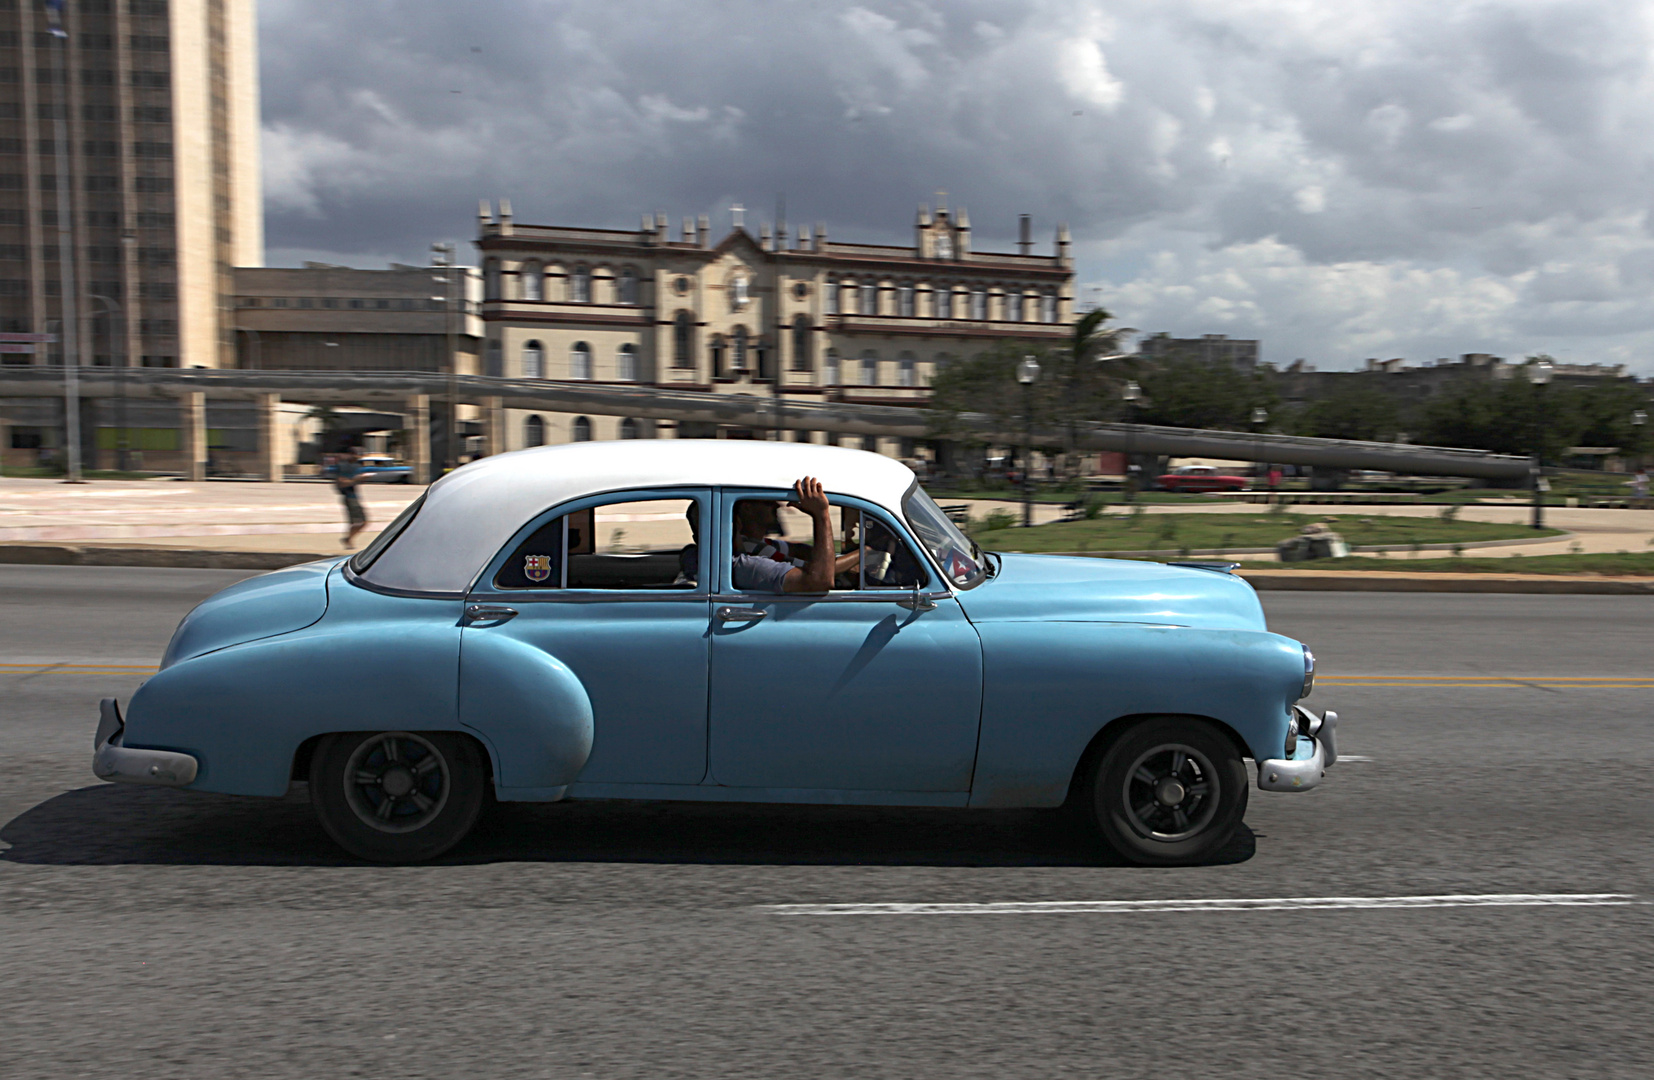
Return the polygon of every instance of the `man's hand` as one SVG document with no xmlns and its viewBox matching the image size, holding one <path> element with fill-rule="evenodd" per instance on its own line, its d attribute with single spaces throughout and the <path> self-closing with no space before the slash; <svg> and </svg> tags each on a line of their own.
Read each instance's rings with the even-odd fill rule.
<svg viewBox="0 0 1654 1080">
<path fill-rule="evenodd" d="M 813 477 L 806 476 L 795 482 L 794 488 L 796 497 L 788 504 L 793 508 L 807 514 L 813 519 L 826 518 L 829 508 L 829 503 L 821 483 Z"/>
</svg>

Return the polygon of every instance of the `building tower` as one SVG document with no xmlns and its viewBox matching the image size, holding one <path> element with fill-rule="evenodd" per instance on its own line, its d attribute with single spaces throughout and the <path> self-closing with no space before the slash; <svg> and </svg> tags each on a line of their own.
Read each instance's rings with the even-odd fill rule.
<svg viewBox="0 0 1654 1080">
<path fill-rule="evenodd" d="M 0 0 L 0 332 L 54 333 L 61 313 L 56 185 L 67 181 L 72 195 L 78 359 L 83 364 L 234 367 L 234 267 L 263 264 L 255 0 L 65 0 L 65 41 L 52 36 L 43 0 Z M 59 344 L 30 355 L 4 354 L 6 362 L 60 363 Z M 60 117 L 68 135 L 68 178 L 58 177 L 56 131 Z"/>
</svg>

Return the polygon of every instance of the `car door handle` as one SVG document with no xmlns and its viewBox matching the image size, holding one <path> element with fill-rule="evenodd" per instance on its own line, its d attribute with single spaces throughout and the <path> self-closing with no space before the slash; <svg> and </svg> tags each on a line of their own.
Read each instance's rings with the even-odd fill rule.
<svg viewBox="0 0 1654 1080">
<path fill-rule="evenodd" d="M 505 622 L 519 614 L 517 610 L 507 606 L 486 604 L 471 604 L 465 608 L 465 618 L 467 622 Z"/>
<path fill-rule="evenodd" d="M 756 621 L 765 618 L 769 612 L 765 609 L 759 608 L 723 606 L 717 610 L 717 616 L 719 620 L 724 622 L 739 621 Z"/>
</svg>

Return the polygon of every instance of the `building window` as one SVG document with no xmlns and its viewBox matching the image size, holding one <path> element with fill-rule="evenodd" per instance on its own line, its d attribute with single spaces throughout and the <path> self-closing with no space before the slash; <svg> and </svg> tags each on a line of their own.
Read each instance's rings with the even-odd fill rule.
<svg viewBox="0 0 1654 1080">
<path fill-rule="evenodd" d="M 861 357 L 861 382 L 867 386 L 878 386 L 878 358 L 876 352 L 867 349 Z"/>
<path fill-rule="evenodd" d="M 537 302 L 543 300 L 543 275 L 540 266 L 534 263 L 526 263 L 519 269 L 519 276 L 521 299 L 525 301 Z"/>
<path fill-rule="evenodd" d="M 1006 294 L 1006 320 L 1014 322 L 1024 322 L 1024 295 L 1020 292 L 1011 292 Z"/>
<path fill-rule="evenodd" d="M 969 317 L 973 320 L 987 320 L 987 294 L 982 288 L 976 288 L 970 292 L 970 313 Z"/>
<path fill-rule="evenodd" d="M 619 304 L 634 305 L 638 304 L 638 280 L 636 272 L 628 266 L 622 270 L 618 284 L 618 300 Z"/>
<path fill-rule="evenodd" d="M 840 313 L 839 298 L 839 285 L 836 279 L 829 278 L 826 284 L 824 296 L 824 314 L 831 315 L 836 315 Z"/>
<path fill-rule="evenodd" d="M 634 418 L 623 418 L 619 426 L 619 438 L 623 440 L 635 440 L 641 437 L 639 424 Z"/>
<path fill-rule="evenodd" d="M 545 444 L 545 423 L 540 415 L 531 415 L 525 419 L 524 428 L 524 448 L 541 446 Z"/>
<path fill-rule="evenodd" d="M 878 315 L 878 286 L 872 282 L 864 282 L 861 287 L 859 302 L 859 313 L 865 315 Z"/>
<path fill-rule="evenodd" d="M 733 336 L 732 360 L 731 364 L 732 372 L 736 374 L 745 372 L 748 367 L 748 331 L 744 326 L 735 328 Z"/>
<path fill-rule="evenodd" d="M 1048 323 L 1057 323 L 1057 295 L 1053 292 L 1046 292 L 1042 298 L 1042 304 L 1041 321 Z"/>
<path fill-rule="evenodd" d="M 501 271 L 497 260 L 490 259 L 485 263 L 484 270 L 485 300 L 499 300 L 501 293 Z"/>
<path fill-rule="evenodd" d="M 570 378 L 577 380 L 592 380 L 592 352 L 590 346 L 584 342 L 576 342 L 570 351 Z"/>
<path fill-rule="evenodd" d="M 486 373 L 490 376 L 498 377 L 503 375 L 503 351 L 501 341 L 497 339 L 491 339 L 487 342 L 486 357 Z"/>
<path fill-rule="evenodd" d="M 797 315 L 794 320 L 792 330 L 792 370 L 796 372 L 807 372 L 813 370 L 811 323 L 807 315 Z"/>
<path fill-rule="evenodd" d="M 951 290 L 944 286 L 937 286 L 933 292 L 933 309 L 934 317 L 941 319 L 949 319 L 953 318 L 952 305 L 952 297 Z"/>
<path fill-rule="evenodd" d="M 531 340 L 524 345 L 522 356 L 522 373 L 524 378 L 537 379 L 545 377 L 544 357 L 545 353 L 541 342 L 537 340 Z"/>
<path fill-rule="evenodd" d="M 637 381 L 636 347 L 628 343 L 620 345 L 617 356 L 617 380 L 630 382 Z"/>
<path fill-rule="evenodd" d="M 910 388 L 916 386 L 916 358 L 910 353 L 903 353 L 899 359 L 899 387 Z"/>
<path fill-rule="evenodd" d="M 840 381 L 840 359 L 836 349 L 829 348 L 824 355 L 823 372 L 823 386 L 838 386 Z"/>
<path fill-rule="evenodd" d="M 711 370 L 714 378 L 726 378 L 725 364 L 726 348 L 724 339 L 722 335 L 713 335 L 710 342 L 709 349 Z"/>
<path fill-rule="evenodd" d="M 593 440 L 592 424 L 589 418 L 580 415 L 574 421 L 572 427 L 572 442 L 588 442 Z"/>
<path fill-rule="evenodd" d="M 589 267 L 583 266 L 577 266 L 569 279 L 569 301 L 577 303 L 591 303 L 591 275 Z"/>
<path fill-rule="evenodd" d="M 694 368 L 692 340 L 693 320 L 689 313 L 680 311 L 675 317 L 673 339 L 673 365 L 678 368 Z"/>
<path fill-rule="evenodd" d="M 914 301 L 914 290 L 913 286 L 905 284 L 897 287 L 898 316 L 910 318 L 915 316 Z"/>
</svg>

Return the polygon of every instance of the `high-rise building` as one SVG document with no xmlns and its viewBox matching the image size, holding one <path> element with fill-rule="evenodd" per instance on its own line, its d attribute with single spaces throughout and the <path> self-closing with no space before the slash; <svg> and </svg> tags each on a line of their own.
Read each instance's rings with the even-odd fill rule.
<svg viewBox="0 0 1654 1080">
<path fill-rule="evenodd" d="M 14 363 L 61 363 L 62 271 L 59 253 L 59 184 L 68 185 L 75 257 L 73 261 L 78 360 L 93 365 L 233 367 L 236 355 L 234 267 L 263 264 L 255 10 L 253 0 L 64 0 L 61 38 L 53 34 L 44 0 L 0 0 L 0 331 L 58 335 L 60 343 L 40 346 L 35 354 L 6 353 L 0 359 Z"/>
</svg>

